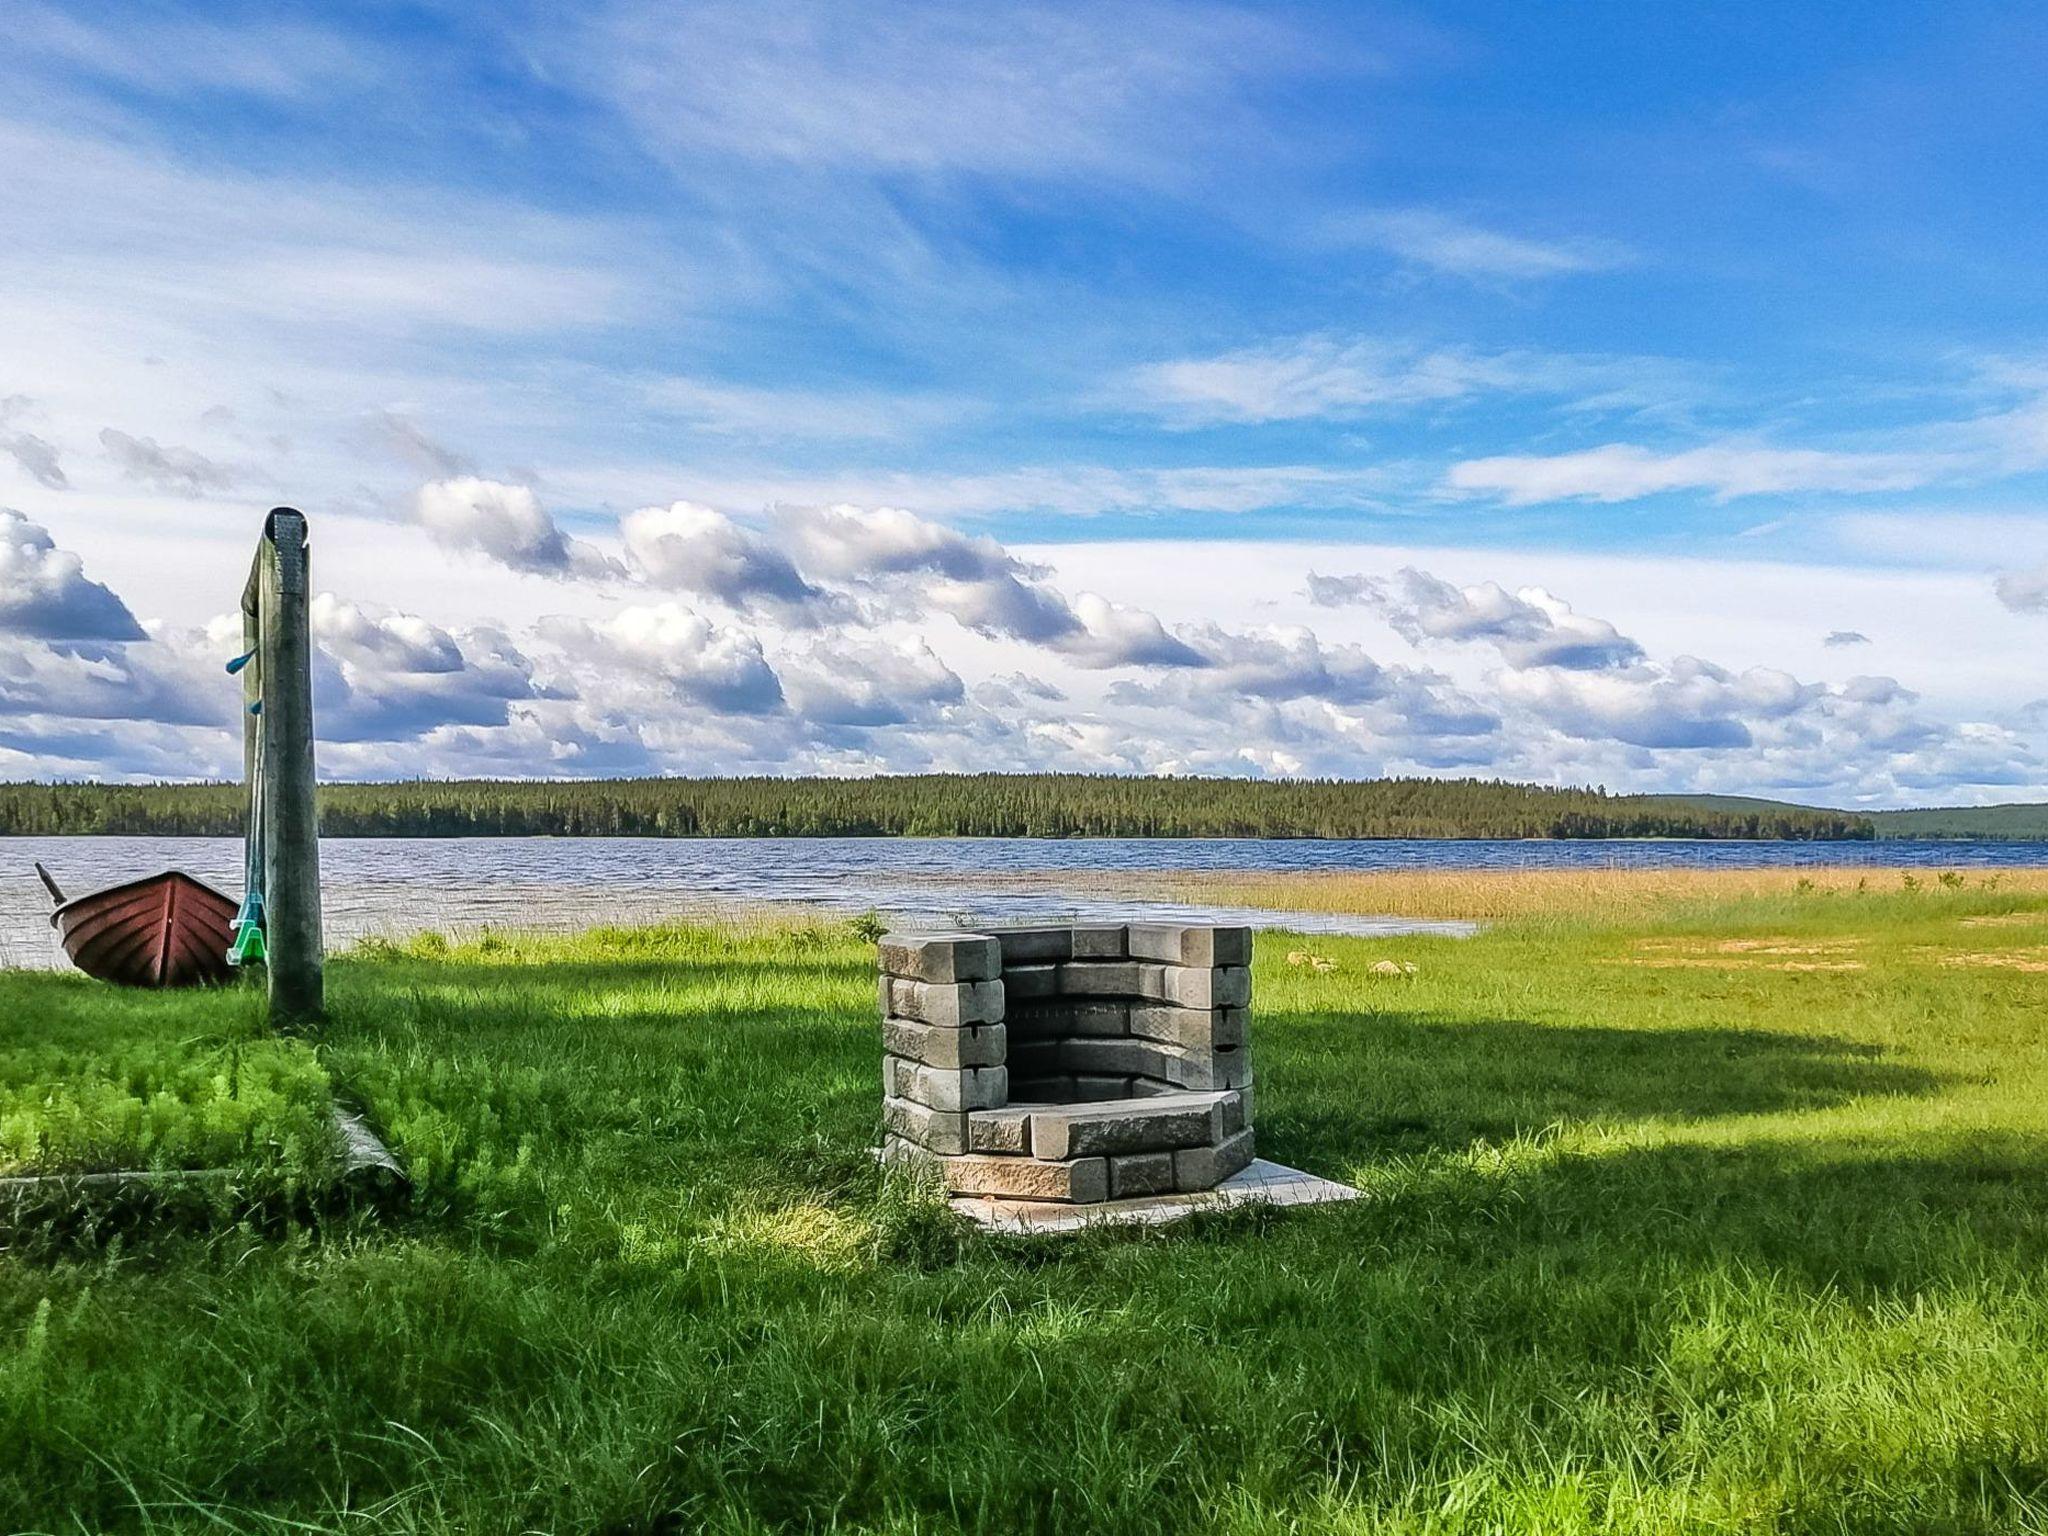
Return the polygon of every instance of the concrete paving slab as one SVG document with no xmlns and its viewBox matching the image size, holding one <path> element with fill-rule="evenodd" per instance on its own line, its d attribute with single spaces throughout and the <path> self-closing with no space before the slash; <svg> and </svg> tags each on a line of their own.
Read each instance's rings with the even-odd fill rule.
<svg viewBox="0 0 2048 1536">
<path fill-rule="evenodd" d="M 1363 1198 L 1358 1189 L 1260 1158 L 1212 1189 L 1194 1193 L 1115 1200 L 1083 1205 L 963 1196 L 950 1200 L 953 1210 L 991 1231 L 1016 1235 L 1041 1235 L 1074 1232 L 1097 1226 L 1164 1224 L 1203 1210 L 1216 1210 L 1251 1204 L 1288 1206 L 1322 1204 Z"/>
</svg>

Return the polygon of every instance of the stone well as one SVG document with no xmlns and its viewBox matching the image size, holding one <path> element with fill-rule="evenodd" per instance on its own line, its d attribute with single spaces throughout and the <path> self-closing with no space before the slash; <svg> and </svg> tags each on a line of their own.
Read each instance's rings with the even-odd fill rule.
<svg viewBox="0 0 2048 1536">
<path fill-rule="evenodd" d="M 1253 1161 L 1252 1086 L 1248 1046 L 1250 929 L 1130 923 L 886 935 L 879 941 L 885 1159 L 935 1163 L 953 1194 L 1083 1204 L 1211 1190 Z"/>
</svg>

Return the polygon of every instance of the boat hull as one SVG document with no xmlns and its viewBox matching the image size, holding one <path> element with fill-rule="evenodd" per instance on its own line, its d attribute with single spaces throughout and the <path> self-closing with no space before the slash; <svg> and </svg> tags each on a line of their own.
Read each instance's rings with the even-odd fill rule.
<svg viewBox="0 0 2048 1536">
<path fill-rule="evenodd" d="M 224 894 L 181 871 L 169 871 L 65 901 L 50 918 L 73 964 L 91 976 L 122 985 L 150 988 L 182 987 L 222 981 L 230 974 L 226 956 L 237 905 Z"/>
</svg>

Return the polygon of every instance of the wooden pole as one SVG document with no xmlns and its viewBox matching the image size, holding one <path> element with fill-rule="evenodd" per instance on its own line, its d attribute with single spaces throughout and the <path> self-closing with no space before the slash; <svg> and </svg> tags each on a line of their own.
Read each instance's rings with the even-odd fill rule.
<svg viewBox="0 0 2048 1536">
<path fill-rule="evenodd" d="M 292 508 L 276 508 L 268 515 L 252 573 L 255 601 L 261 714 L 251 717 L 260 732 L 261 750 L 256 754 L 263 853 L 263 890 L 270 1015 L 275 1024 L 316 1023 L 324 1013 L 323 955 L 315 778 L 308 534 L 304 516 Z"/>
</svg>

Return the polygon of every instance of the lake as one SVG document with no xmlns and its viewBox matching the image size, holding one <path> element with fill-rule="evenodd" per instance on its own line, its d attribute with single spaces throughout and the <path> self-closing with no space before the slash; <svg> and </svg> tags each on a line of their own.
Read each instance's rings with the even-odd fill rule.
<svg viewBox="0 0 2048 1536">
<path fill-rule="evenodd" d="M 1060 883 L 1060 876 L 1227 870 L 1319 871 L 1868 865 L 1961 869 L 2048 866 L 2048 843 L 1386 840 L 1142 839 L 812 839 L 474 838 L 470 839 L 328 839 L 322 845 L 324 904 L 329 945 L 427 930 L 575 929 L 601 922 L 639 922 L 796 908 L 846 914 L 875 909 L 903 923 L 988 922 L 1042 917 L 1216 921 L 1344 934 L 1470 933 L 1472 924 L 1140 902 Z M 72 895 L 175 866 L 236 895 L 241 890 L 242 844 L 235 838 L 0 838 L 0 965 L 39 967 L 64 963 L 47 923 L 49 904 L 30 866 L 40 859 Z"/>
</svg>

